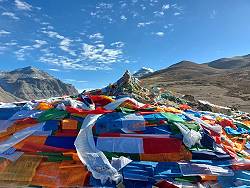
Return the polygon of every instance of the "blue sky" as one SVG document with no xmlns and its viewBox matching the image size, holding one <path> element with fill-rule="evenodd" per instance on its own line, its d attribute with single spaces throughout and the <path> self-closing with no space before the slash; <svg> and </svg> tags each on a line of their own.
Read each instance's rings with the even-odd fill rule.
<svg viewBox="0 0 250 188">
<path fill-rule="evenodd" d="M 250 0 L 209 0 L 205 1 L 195 0 L 170 1 L 164 0 L 115 0 L 111 1 L 89 0 L 0 0 L 0 70 L 10 70 L 31 65 L 43 70 L 64 81 L 75 85 L 78 89 L 102 87 L 118 79 L 123 73 L 127 69 L 133 72 L 143 67 L 148 67 L 156 70 L 167 67 L 182 60 L 190 60 L 198 63 L 202 63 L 223 57 L 229 57 L 237 55 L 245 55 L 250 53 Z"/>
</svg>

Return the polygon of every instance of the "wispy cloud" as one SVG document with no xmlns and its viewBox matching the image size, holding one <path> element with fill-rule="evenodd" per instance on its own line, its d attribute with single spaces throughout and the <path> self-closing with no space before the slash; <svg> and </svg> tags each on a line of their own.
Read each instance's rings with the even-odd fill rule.
<svg viewBox="0 0 250 188">
<path fill-rule="evenodd" d="M 179 11 L 183 11 L 183 7 L 180 6 L 176 4 L 172 4 L 171 7 Z"/>
<path fill-rule="evenodd" d="M 103 2 L 99 3 L 96 7 L 98 9 L 111 9 L 113 6 L 113 4 L 109 3 L 104 3 Z"/>
<path fill-rule="evenodd" d="M 124 47 L 125 43 L 120 41 L 116 41 L 118 42 L 114 42 L 110 44 L 110 46 L 118 48 L 120 48 Z"/>
<path fill-rule="evenodd" d="M 56 72 L 60 72 L 62 70 L 58 69 L 50 68 L 52 69 L 48 69 L 48 70 Z"/>
<path fill-rule="evenodd" d="M 55 54 L 52 53 L 41 56 L 39 59 L 39 61 L 45 63 L 58 66 L 64 68 L 62 69 L 75 70 L 86 70 L 90 71 L 105 70 L 110 70 L 111 68 L 107 66 L 103 65 L 99 65 L 89 64 L 83 60 L 85 59 L 83 57 L 79 58 L 73 59 L 66 56 L 59 56 Z"/>
<path fill-rule="evenodd" d="M 173 15 L 176 16 L 182 15 L 184 12 L 184 11 L 183 7 L 180 6 L 176 4 L 174 4 L 170 6 L 176 11 L 176 13 L 175 11 Z"/>
<path fill-rule="evenodd" d="M 137 25 L 137 27 L 141 28 L 139 27 L 144 27 L 150 25 L 154 23 L 153 21 L 148 21 L 150 22 L 139 22 Z"/>
<path fill-rule="evenodd" d="M 15 5 L 17 9 L 21 10 L 25 10 L 30 11 L 32 8 L 32 6 L 26 2 L 19 0 L 15 0 Z"/>
<path fill-rule="evenodd" d="M 127 19 L 128 18 L 124 15 L 123 14 L 120 18 L 122 19 L 120 20 L 126 21 Z"/>
<path fill-rule="evenodd" d="M 86 43 L 84 44 L 83 45 L 83 50 L 82 54 L 87 61 L 93 62 L 105 64 L 111 64 L 119 61 L 119 58 L 122 54 L 122 50 L 118 49 L 111 49 L 105 48 L 105 46 L 104 44 L 96 45 L 91 45 Z"/>
<path fill-rule="evenodd" d="M 16 46 L 18 43 L 14 41 L 10 41 L 12 42 L 8 42 L 3 45 L 7 46 Z"/>
<path fill-rule="evenodd" d="M 35 40 L 35 44 L 33 46 L 34 48 L 38 48 L 42 47 L 42 46 L 47 44 L 47 42 L 43 40 Z"/>
<path fill-rule="evenodd" d="M 60 34 L 54 31 L 50 31 L 45 30 L 41 31 L 42 33 L 46 34 L 51 38 L 53 38 L 62 39 L 60 40 L 64 39 L 64 36 L 60 35 Z"/>
<path fill-rule="evenodd" d="M 128 25 L 132 29 L 137 31 L 151 34 L 155 36 L 162 37 L 171 29 L 167 24 L 165 15 L 173 16 L 174 11 L 182 13 L 177 5 L 173 6 L 165 3 L 159 0 L 149 0 L 149 4 L 139 0 L 127 1 L 121 0 L 110 3 L 101 3 L 97 1 L 87 5 L 82 13 L 86 18 L 81 24 L 85 25 L 72 33 L 68 32 L 68 28 L 58 29 L 62 27 L 54 27 L 51 15 L 47 15 L 34 5 L 28 0 L 13 0 L 15 8 L 5 8 L 1 15 L 15 20 L 22 19 L 23 23 L 27 19 L 34 22 L 34 28 L 31 27 L 32 32 L 23 34 L 22 39 L 11 42 L 11 40 L 3 45 L 12 51 L 16 55 L 18 60 L 23 60 L 28 57 L 32 57 L 34 59 L 47 64 L 54 65 L 50 71 L 65 71 L 65 69 L 90 70 L 94 71 L 99 70 L 110 70 L 114 63 L 135 63 L 132 59 L 128 60 L 128 57 L 124 57 L 126 53 L 124 51 L 129 49 L 129 46 L 126 42 L 126 49 L 123 48 L 125 43 L 121 41 L 117 41 L 118 36 L 115 35 L 111 37 L 101 30 L 95 30 L 95 24 L 99 23 L 108 29 L 114 26 L 107 23 Z M 0 30 L 0 36 L 6 36 L 6 39 L 17 36 L 15 31 L 11 30 L 7 27 Z M 6 21 L 18 24 L 19 22 L 8 19 Z M 35 31 L 39 26 L 39 32 L 34 35 Z M 160 17 L 154 17 L 155 14 L 159 14 Z M 126 20 L 131 20 L 131 22 L 126 22 Z M 156 29 L 150 26 L 156 26 Z M 32 16 L 28 18 L 28 14 Z"/>
<path fill-rule="evenodd" d="M 65 56 L 56 56 L 58 55 L 51 53 L 49 53 L 44 55 L 39 58 L 39 61 L 44 63 L 48 63 L 48 64 L 60 66 L 66 69 L 76 69 L 81 68 L 81 65 L 75 64 L 74 60 L 69 58 Z"/>
<path fill-rule="evenodd" d="M 15 51 L 14 54 L 15 54 L 17 59 L 21 61 L 27 60 L 24 58 L 29 55 L 29 52 L 28 51 L 35 49 L 31 46 L 25 45 L 26 46 L 21 46 L 19 50 Z"/>
<path fill-rule="evenodd" d="M 41 22 L 42 25 L 50 25 L 50 23 L 48 22 Z"/>
<path fill-rule="evenodd" d="M 62 50 L 68 53 L 73 56 L 76 56 L 76 53 L 72 50 L 69 48 L 71 44 L 72 40 L 68 39 L 69 38 L 65 38 L 60 42 L 60 46 L 59 46 L 61 50 Z"/>
<path fill-rule="evenodd" d="M 0 36 L 8 35 L 12 33 L 11 32 L 4 30 L 0 30 Z"/>
<path fill-rule="evenodd" d="M 169 4 L 166 4 L 162 5 L 161 9 L 157 11 L 152 12 L 154 13 L 154 16 L 159 17 L 161 17 L 165 15 L 166 11 L 167 10 L 171 7 L 170 6 Z"/>
<path fill-rule="evenodd" d="M 105 45 L 103 41 L 104 37 L 102 33 L 98 32 L 90 34 L 84 33 L 84 37 L 75 37 L 69 38 L 58 33 L 55 29 L 51 24 L 47 22 L 42 23 L 41 33 L 47 35 L 47 37 L 58 41 L 58 45 L 50 46 L 50 48 L 47 44 L 47 47 L 40 50 L 42 54 L 39 58 L 39 61 L 51 65 L 55 65 L 64 69 L 89 70 L 93 71 L 100 70 L 111 70 L 111 64 L 118 62 L 121 62 L 123 54 L 122 48 L 125 44 L 121 41 L 119 41 L 108 44 Z M 89 44 L 83 39 L 86 38 L 90 40 Z M 49 29 L 48 26 L 52 26 Z M 106 45 L 109 46 L 107 49 Z"/>
<path fill-rule="evenodd" d="M 166 34 L 163 32 L 154 32 L 151 34 L 161 37 L 162 37 Z"/>
<path fill-rule="evenodd" d="M 154 11 L 154 15 L 157 17 L 161 17 L 165 15 L 165 12 L 163 11 Z"/>
<path fill-rule="evenodd" d="M 96 34 L 89 35 L 89 39 L 102 40 L 103 40 L 104 36 L 100 33 L 94 33 Z"/>
<path fill-rule="evenodd" d="M 16 16 L 13 12 L 4 12 L 3 11 L 2 16 L 6 16 L 15 20 L 19 20 L 20 18 Z"/>
<path fill-rule="evenodd" d="M 112 10 L 113 4 L 111 3 L 106 3 L 100 2 L 102 3 L 97 3 L 97 4 L 94 8 L 94 10 L 90 12 L 90 16 L 94 18 L 100 19 L 109 22 L 107 23 L 112 23 L 113 21 L 112 15 L 110 13 Z"/>
<path fill-rule="evenodd" d="M 170 8 L 170 5 L 168 4 L 166 4 L 162 6 L 162 10 L 166 10 Z"/>
<path fill-rule="evenodd" d="M 89 81 L 82 80 L 68 79 L 64 79 L 64 81 L 68 82 L 81 83 L 87 83 Z"/>
</svg>

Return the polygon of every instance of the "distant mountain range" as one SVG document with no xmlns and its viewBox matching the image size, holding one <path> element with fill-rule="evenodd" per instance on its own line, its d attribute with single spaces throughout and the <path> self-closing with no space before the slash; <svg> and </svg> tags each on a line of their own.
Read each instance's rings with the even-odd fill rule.
<svg viewBox="0 0 250 188">
<path fill-rule="evenodd" d="M 167 68 L 160 70 L 154 72 L 140 77 L 143 84 L 147 87 L 162 87 L 174 92 L 178 95 L 190 94 L 199 99 L 207 100 L 213 103 L 225 106 L 236 107 L 244 111 L 250 112 L 250 55 L 246 55 L 244 56 L 238 56 L 230 58 L 224 58 L 220 59 L 210 62 L 202 64 L 198 64 L 194 62 L 186 61 L 182 61 Z"/>
<path fill-rule="evenodd" d="M 76 89 L 75 89 L 73 85 L 64 83 L 58 79 L 55 78 L 45 72 L 30 66 L 24 68 L 18 69 L 8 72 L 0 72 L 0 102 L 9 102 L 25 100 L 40 99 L 59 96 L 66 95 L 73 95 L 78 93 Z"/>
<path fill-rule="evenodd" d="M 142 81 L 140 85 L 145 88 L 156 87 L 161 87 L 171 91 L 178 96 L 185 95 L 193 95 L 196 99 L 205 100 L 223 106 L 235 107 L 243 111 L 250 112 L 250 55 L 243 56 L 238 56 L 230 58 L 224 58 L 203 64 L 199 64 L 189 61 L 182 61 L 167 68 L 161 70 L 155 71 L 149 68 L 144 67 L 133 74 Z M 39 99 L 67 95 L 73 95 L 78 93 L 73 85 L 64 83 L 45 72 L 32 67 L 23 68 L 8 72 L 0 72 L 0 102 L 9 102 L 25 100 Z M 119 80 L 125 80 L 127 73 Z"/>
</svg>

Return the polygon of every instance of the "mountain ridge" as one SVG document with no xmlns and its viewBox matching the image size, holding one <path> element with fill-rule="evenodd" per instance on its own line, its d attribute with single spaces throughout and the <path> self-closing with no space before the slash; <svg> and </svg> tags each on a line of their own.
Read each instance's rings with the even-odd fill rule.
<svg viewBox="0 0 250 188">
<path fill-rule="evenodd" d="M 22 68 L 17 69 L 7 72 L 0 72 L 0 87 L 5 91 L 5 95 L 10 94 L 21 100 L 26 100 L 39 99 L 59 96 L 66 95 L 73 95 L 78 93 L 72 84 L 67 84 L 56 78 L 43 71 L 31 66 Z"/>
<path fill-rule="evenodd" d="M 219 59 L 209 62 L 201 64 L 189 61 L 182 61 L 165 68 L 139 78 L 146 87 L 162 87 L 174 91 L 178 95 L 186 95 L 184 94 L 192 95 L 202 100 L 207 100 L 213 103 L 218 104 L 224 106 L 235 106 L 244 111 L 250 112 L 250 90 L 249 86 L 250 80 L 250 55 L 249 55 L 230 57 L 232 58 L 223 58 Z"/>
</svg>

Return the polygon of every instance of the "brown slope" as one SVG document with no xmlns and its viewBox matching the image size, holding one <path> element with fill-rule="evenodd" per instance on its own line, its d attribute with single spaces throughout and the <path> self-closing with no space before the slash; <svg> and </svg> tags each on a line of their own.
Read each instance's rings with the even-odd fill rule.
<svg viewBox="0 0 250 188">
<path fill-rule="evenodd" d="M 180 61 L 182 62 L 173 65 L 167 68 L 153 73 L 145 76 L 145 78 L 161 77 L 165 79 L 166 82 L 166 78 L 168 81 L 183 80 L 187 80 L 194 79 L 202 77 L 206 75 L 207 76 L 221 73 L 223 71 L 218 69 L 217 69 L 207 66 L 209 65 L 203 64 L 197 64 L 193 62 L 187 61 Z"/>
<path fill-rule="evenodd" d="M 249 86 L 250 80 L 250 70 L 248 66 L 248 56 L 242 56 L 242 58 L 238 57 L 239 63 L 238 65 L 227 64 L 229 61 L 227 57 L 226 62 L 221 59 L 215 63 L 211 64 L 210 63 L 204 64 L 198 64 L 191 62 L 184 61 L 169 67 L 169 68 L 161 70 L 149 75 L 142 78 L 143 84 L 148 87 L 156 86 L 165 88 L 174 92 L 178 95 L 190 94 L 194 96 L 198 99 L 207 100 L 211 102 L 219 105 L 228 106 L 235 106 L 244 111 L 250 112 L 250 90 Z M 222 67 L 226 64 L 228 66 Z M 232 61 L 234 62 L 235 58 Z M 214 68 L 219 67 L 221 68 Z"/>
<path fill-rule="evenodd" d="M 219 69 L 229 69 L 227 70 L 234 69 L 249 69 L 250 67 L 250 54 L 248 55 L 242 56 L 238 56 L 230 58 L 224 58 L 213 61 L 207 64 L 208 66 Z"/>
</svg>

